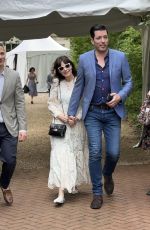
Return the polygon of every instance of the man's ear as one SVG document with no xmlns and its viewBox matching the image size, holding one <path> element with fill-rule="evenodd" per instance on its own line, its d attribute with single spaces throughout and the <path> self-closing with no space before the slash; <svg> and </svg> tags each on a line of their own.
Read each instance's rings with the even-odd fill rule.
<svg viewBox="0 0 150 230">
<path fill-rule="evenodd" d="M 92 37 L 91 40 L 92 45 L 94 45 L 94 42 Z"/>
</svg>

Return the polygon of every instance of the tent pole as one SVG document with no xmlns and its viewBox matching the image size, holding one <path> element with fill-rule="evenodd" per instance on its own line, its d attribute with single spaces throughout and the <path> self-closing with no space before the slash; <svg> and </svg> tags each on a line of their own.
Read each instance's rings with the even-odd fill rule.
<svg viewBox="0 0 150 230">
<path fill-rule="evenodd" d="M 149 43 L 150 39 L 150 25 L 144 25 L 142 29 L 142 58 L 143 56 L 142 61 L 142 102 L 146 96 L 147 93 L 150 89 L 150 41 Z"/>
</svg>

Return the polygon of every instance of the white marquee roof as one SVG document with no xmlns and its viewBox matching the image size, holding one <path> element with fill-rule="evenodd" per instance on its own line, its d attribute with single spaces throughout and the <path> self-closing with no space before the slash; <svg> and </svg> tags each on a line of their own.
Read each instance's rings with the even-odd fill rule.
<svg viewBox="0 0 150 230">
<path fill-rule="evenodd" d="M 104 24 L 111 30 L 115 31 L 123 29 L 129 25 L 136 25 L 141 21 L 141 16 L 146 14 L 146 13 L 150 12 L 150 0 L 133 0 L 135 1 L 127 0 L 86 0 L 87 1 L 75 0 L 72 1 L 68 0 L 63 1 L 61 0 L 45 0 L 41 2 L 41 0 L 10 0 L 0 0 L 0 16 L 1 40 L 9 40 L 13 36 L 18 36 L 21 40 L 26 39 L 46 37 L 51 33 L 55 33 L 59 36 L 68 36 L 83 35 L 88 34 L 89 29 L 94 23 Z"/>
<path fill-rule="evenodd" d="M 13 19 L 22 19 L 37 18 L 46 16 L 54 11 L 56 11 L 63 17 L 89 16 L 93 15 L 94 16 L 103 15 L 107 14 L 110 10 L 114 8 L 118 8 L 122 13 L 127 14 L 137 15 L 145 12 L 146 11 L 150 10 L 150 1 L 148 0 L 142 0 L 144 1 L 138 0 L 131 1 L 129 0 L 106 0 L 93 0 L 95 1 L 87 0 L 86 1 L 76 0 L 72 1 L 68 0 L 63 1 L 61 0 L 54 1 L 52 0 L 48 0 L 42 1 L 42 5 L 40 0 L 33 0 L 31 1 L 27 0 L 21 1 L 11 0 L 13 1 L 7 0 L 1 0 L 0 14 L 2 19 L 6 20 Z M 9 9 L 10 10 L 6 10 L 6 6 L 7 4 L 7 9 Z"/>
<path fill-rule="evenodd" d="M 70 36 L 80 36 L 89 34 L 89 28 L 94 24 L 105 24 L 108 28 L 109 31 L 117 31 L 125 29 L 128 25 L 137 26 L 144 15 L 150 14 L 150 0 L 87 0 L 83 1 L 79 0 L 43 0 L 45 1 L 37 0 L 0 0 L 0 32 L 1 30 L 0 38 L 3 42 L 9 40 L 12 36 L 17 36 L 20 40 L 47 37 L 52 33 L 65 37 Z M 149 77 L 150 69 L 150 47 L 149 43 L 150 37 L 150 26 L 148 26 L 143 29 L 143 78 L 144 94 L 146 94 L 147 89 L 150 89 L 150 81 Z"/>
<path fill-rule="evenodd" d="M 50 37 L 47 38 L 39 39 L 37 39 L 25 40 L 21 42 L 18 46 L 9 52 L 7 52 L 7 56 L 11 55 L 12 54 L 18 54 L 24 52 L 26 52 L 31 51 L 29 52 L 36 51 L 47 51 L 51 52 L 64 51 L 69 51 L 69 49 L 62 46 Z"/>
</svg>

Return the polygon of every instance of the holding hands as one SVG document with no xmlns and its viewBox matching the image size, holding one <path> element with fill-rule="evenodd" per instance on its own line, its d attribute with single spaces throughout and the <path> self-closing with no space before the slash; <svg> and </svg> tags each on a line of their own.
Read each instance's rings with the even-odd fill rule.
<svg viewBox="0 0 150 230">
<path fill-rule="evenodd" d="M 68 125 L 69 123 L 70 127 L 73 127 L 76 123 L 78 119 L 77 118 L 73 116 L 69 116 L 68 119 Z"/>
<path fill-rule="evenodd" d="M 78 119 L 77 117 L 72 116 L 68 116 L 64 114 L 61 114 L 56 117 L 64 123 L 67 123 L 71 126 L 69 127 L 73 127 L 76 123 Z"/>
</svg>

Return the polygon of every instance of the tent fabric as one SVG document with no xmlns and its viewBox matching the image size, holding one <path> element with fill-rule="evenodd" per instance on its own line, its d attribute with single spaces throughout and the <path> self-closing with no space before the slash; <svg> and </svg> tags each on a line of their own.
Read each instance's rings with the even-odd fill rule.
<svg viewBox="0 0 150 230">
<path fill-rule="evenodd" d="M 15 35 L 21 39 L 26 39 L 46 37 L 53 32 L 59 36 L 78 36 L 87 35 L 91 26 L 96 23 L 105 24 L 108 28 L 109 31 L 120 31 L 124 29 L 128 26 L 138 26 L 139 22 L 141 22 L 142 17 L 150 13 L 150 0 L 133 0 L 135 1 L 127 0 L 92 0 L 94 1 L 88 0 L 85 1 L 77 0 L 72 1 L 68 0 L 63 1 L 61 0 L 54 1 L 52 0 L 46 0 L 41 2 L 41 0 L 32 0 L 32 2 L 28 0 L 0 0 L 0 20 L 1 36 L 1 40 L 5 41 L 8 40 Z M 147 93 L 146 92 L 147 85 L 150 86 L 150 72 L 149 74 L 150 64 L 149 59 L 150 53 L 149 49 L 147 49 L 150 38 L 149 29 L 144 28 L 142 37 L 145 38 L 147 42 L 143 42 L 143 83 L 144 81 L 143 90 L 143 94 Z"/>
<path fill-rule="evenodd" d="M 132 1 L 128 0 L 123 0 L 125 1 L 119 0 L 96 0 L 92 1 L 90 0 L 86 0 L 86 5 L 84 1 L 79 0 L 69 1 L 71 0 L 59 1 L 47 0 L 42 2 L 42 5 L 40 0 L 32 0 L 32 2 L 28 0 L 21 1 L 11 0 L 13 1 L 7 0 L 1 0 L 1 7 L 0 13 L 1 17 L 3 20 L 16 19 L 22 19 L 37 18 L 46 16 L 54 11 L 56 11 L 63 17 L 75 17 L 81 15 L 79 16 L 103 15 L 107 14 L 112 8 L 117 8 L 124 14 L 131 14 L 135 15 L 139 13 L 144 12 L 148 9 L 150 10 L 150 7 L 149 0 L 143 0 L 145 1 L 137 0 Z M 8 9 L 6 12 L 6 4 Z"/>
<path fill-rule="evenodd" d="M 19 45 L 11 51 L 7 53 L 7 55 L 12 54 L 19 54 L 20 52 L 33 51 L 52 51 L 50 52 L 54 51 L 54 52 L 62 50 L 60 51 L 67 51 L 68 49 L 62 46 L 50 37 L 47 38 L 39 39 L 24 40 L 20 45 Z"/>
<path fill-rule="evenodd" d="M 128 0 L 106 0 L 88 0 L 84 1 L 76 0 L 72 1 L 68 0 L 63 1 L 57 0 L 58 1 L 48 0 L 44 0 L 41 5 L 41 0 L 31 0 L 33 1 L 25 0 L 24 1 L 18 0 L 1 0 L 0 5 L 0 16 L 1 40 L 8 40 L 14 35 L 20 38 L 21 40 L 26 39 L 46 37 L 53 32 L 59 36 L 71 36 L 84 35 L 88 33 L 90 26 L 98 22 L 107 26 L 109 30 L 116 31 L 121 30 L 130 25 L 136 25 L 141 21 L 141 16 L 147 14 L 145 13 L 150 12 L 150 1 L 148 0 L 140 1 L 142 0 L 136 0 L 132 1 Z"/>
<path fill-rule="evenodd" d="M 38 83 L 37 88 L 38 92 L 43 92 L 47 91 L 47 84 L 46 82 L 47 76 L 50 72 L 54 61 L 58 56 L 63 55 L 69 55 L 69 49 L 62 46 L 55 41 L 50 37 L 46 38 L 40 39 L 25 40 L 19 45 L 17 47 L 6 54 L 6 61 L 10 68 L 13 68 L 14 62 L 14 55 L 17 54 L 17 65 L 16 69 L 19 73 L 21 78 L 22 85 L 24 85 L 26 82 L 29 68 L 33 66 L 36 70 L 37 75 L 39 84 Z"/>
</svg>

